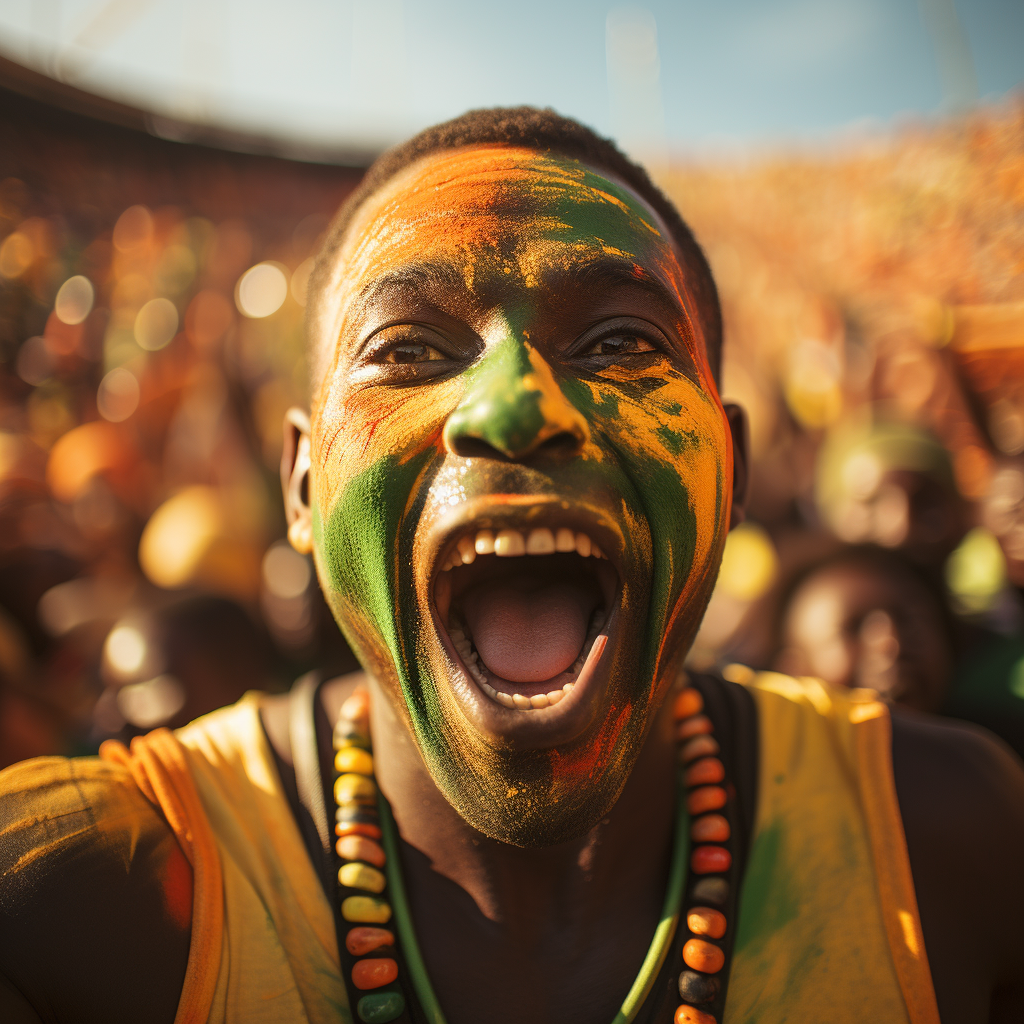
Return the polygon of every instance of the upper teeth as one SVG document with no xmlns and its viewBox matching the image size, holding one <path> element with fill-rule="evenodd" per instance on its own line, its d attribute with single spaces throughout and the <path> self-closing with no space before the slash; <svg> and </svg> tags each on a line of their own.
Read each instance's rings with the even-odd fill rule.
<svg viewBox="0 0 1024 1024">
<path fill-rule="evenodd" d="M 562 527 L 554 532 L 547 527 L 532 529 L 527 534 L 513 529 L 504 529 L 497 532 L 487 529 L 477 531 L 475 535 L 467 535 L 461 538 L 442 564 L 441 571 L 446 571 L 458 565 L 473 563 L 477 555 L 494 554 L 500 557 L 510 557 L 528 554 L 535 555 L 574 551 L 584 557 L 605 558 L 604 554 L 587 534 Z"/>
</svg>

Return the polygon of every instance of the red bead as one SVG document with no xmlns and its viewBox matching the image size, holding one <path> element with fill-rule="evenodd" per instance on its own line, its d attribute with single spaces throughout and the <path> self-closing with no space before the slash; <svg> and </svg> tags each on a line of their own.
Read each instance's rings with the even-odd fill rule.
<svg viewBox="0 0 1024 1024">
<path fill-rule="evenodd" d="M 731 853 L 721 846 L 701 846 L 695 848 L 691 856 L 691 866 L 694 873 L 699 874 L 722 873 L 728 870 L 731 864 Z"/>
<path fill-rule="evenodd" d="M 694 820 L 691 824 L 690 835 L 692 842 L 723 842 L 729 840 L 731 832 L 729 823 L 725 817 L 719 814 L 708 814 Z"/>
<path fill-rule="evenodd" d="M 692 687 L 687 687 L 679 692 L 675 699 L 673 707 L 673 716 L 675 720 L 685 719 L 697 714 L 703 709 L 704 703 L 702 696 L 698 690 Z"/>
<path fill-rule="evenodd" d="M 378 988 L 391 983 L 397 978 L 398 970 L 396 960 L 389 958 L 374 958 L 357 961 L 352 970 L 352 982 L 355 987 L 362 990 Z"/>
<path fill-rule="evenodd" d="M 725 776 L 724 766 L 718 758 L 708 757 L 695 762 L 686 769 L 684 776 L 684 783 L 688 786 L 695 786 L 722 782 Z"/>
<path fill-rule="evenodd" d="M 683 947 L 683 961 L 690 967 L 695 970 L 711 974 L 717 973 L 724 965 L 725 958 L 722 949 L 715 945 L 702 939 L 689 939 Z"/>
<path fill-rule="evenodd" d="M 394 945 L 394 935 L 390 930 L 381 928 L 366 926 L 358 926 L 349 930 L 346 937 L 346 949 L 354 956 L 363 956 L 379 948 Z"/>
<path fill-rule="evenodd" d="M 341 705 L 340 716 L 350 721 L 361 721 L 367 718 L 369 714 L 369 695 L 365 689 L 359 688 Z"/>
<path fill-rule="evenodd" d="M 678 723 L 676 727 L 676 739 L 681 740 L 686 740 L 699 735 L 710 734 L 713 730 L 713 725 L 709 717 L 702 714 L 693 716 Z"/>
<path fill-rule="evenodd" d="M 689 794 L 687 800 L 688 811 L 692 817 L 709 811 L 718 810 L 726 804 L 726 792 L 723 788 L 716 786 L 705 786 L 692 790 Z"/>
<path fill-rule="evenodd" d="M 344 824 L 338 823 L 335 827 L 336 836 L 342 837 L 350 835 L 359 835 L 374 839 L 380 839 L 382 835 L 381 829 L 376 825 L 365 823 L 348 823 Z"/>
<path fill-rule="evenodd" d="M 338 839 L 336 846 L 337 853 L 343 859 L 353 861 L 364 861 L 379 868 L 384 866 L 386 859 L 385 853 L 378 843 L 367 837 L 360 835 L 347 835 Z"/>
<path fill-rule="evenodd" d="M 674 1019 L 674 1024 L 717 1024 L 716 1018 L 711 1014 L 684 1004 L 679 1006 L 676 1011 Z"/>
<path fill-rule="evenodd" d="M 705 935 L 714 939 L 722 938 L 727 928 L 727 921 L 725 917 L 720 911 L 706 907 L 692 907 L 687 914 L 687 925 L 690 931 L 697 935 Z"/>
<path fill-rule="evenodd" d="M 718 754 L 720 750 L 718 742 L 710 735 L 700 735 L 686 742 L 680 750 L 680 759 L 684 764 L 701 757 Z"/>
</svg>

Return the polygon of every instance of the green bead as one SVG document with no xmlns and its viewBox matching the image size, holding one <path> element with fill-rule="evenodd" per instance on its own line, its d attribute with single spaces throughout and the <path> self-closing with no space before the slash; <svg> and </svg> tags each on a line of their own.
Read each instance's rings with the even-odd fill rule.
<svg viewBox="0 0 1024 1024">
<path fill-rule="evenodd" d="M 367 1024 L 385 1024 L 396 1019 L 403 1012 L 405 1004 L 403 996 L 396 992 L 382 992 L 367 995 L 361 998 L 356 1006 L 359 1019 Z"/>
</svg>

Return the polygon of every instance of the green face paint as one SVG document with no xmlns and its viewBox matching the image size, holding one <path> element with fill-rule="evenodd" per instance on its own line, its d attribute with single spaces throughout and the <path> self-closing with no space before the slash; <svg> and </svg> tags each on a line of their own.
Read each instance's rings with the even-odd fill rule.
<svg viewBox="0 0 1024 1024">
<path fill-rule="evenodd" d="M 353 226 L 331 286 L 330 337 L 338 339 L 313 410 L 312 500 L 318 573 L 334 613 L 356 651 L 410 725 L 436 784 L 467 821 L 494 838 L 524 846 L 557 842 L 590 828 L 616 799 L 704 612 L 724 542 L 731 473 L 729 434 L 699 338 L 694 331 L 685 276 L 655 216 L 631 192 L 572 161 L 508 148 L 478 148 L 427 158 L 374 195 Z M 543 596 L 571 591 L 549 621 L 571 621 L 575 600 L 609 640 L 595 678 L 552 707 L 511 711 L 486 695 L 448 634 L 496 595 L 513 609 L 520 586 Z M 600 561 L 567 554 L 479 561 L 447 571 L 457 545 L 484 532 L 506 529 L 526 538 L 561 529 L 585 534 L 609 556 Z M 535 591 L 522 573 L 548 574 Z M 503 630 L 489 620 L 480 642 Z"/>
</svg>

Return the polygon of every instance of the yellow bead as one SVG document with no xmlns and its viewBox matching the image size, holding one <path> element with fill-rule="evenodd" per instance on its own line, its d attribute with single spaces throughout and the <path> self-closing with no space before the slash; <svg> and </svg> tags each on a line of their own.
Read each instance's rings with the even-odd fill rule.
<svg viewBox="0 0 1024 1024">
<path fill-rule="evenodd" d="M 334 788 L 335 801 L 340 805 L 354 803 L 366 805 L 376 803 L 377 789 L 373 780 L 365 776 L 352 773 L 347 773 L 342 775 L 336 780 Z"/>
<path fill-rule="evenodd" d="M 363 863 L 351 862 L 344 865 L 339 869 L 338 877 L 341 884 L 350 888 L 361 889 L 376 893 L 382 892 L 386 884 L 385 875 L 380 871 Z"/>
<path fill-rule="evenodd" d="M 392 913 L 390 905 L 385 901 L 374 897 L 360 896 L 350 896 L 343 901 L 341 907 L 343 918 L 350 922 L 370 924 L 385 924 L 390 920 Z"/>
<path fill-rule="evenodd" d="M 361 775 L 371 776 L 373 772 L 373 757 L 369 752 L 357 747 L 347 747 L 337 752 L 335 759 L 335 769 L 342 773 L 357 773 Z"/>
</svg>

